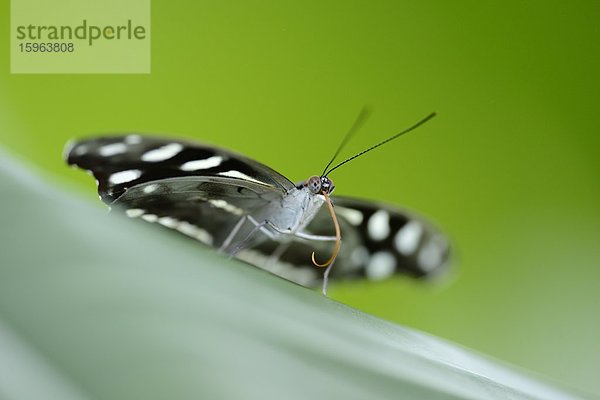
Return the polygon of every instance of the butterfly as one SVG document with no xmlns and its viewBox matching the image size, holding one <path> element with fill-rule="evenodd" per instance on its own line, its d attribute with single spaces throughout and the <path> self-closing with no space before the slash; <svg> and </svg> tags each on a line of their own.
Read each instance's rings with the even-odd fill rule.
<svg viewBox="0 0 600 400">
<path fill-rule="evenodd" d="M 268 166 L 232 151 L 201 143 L 137 134 L 89 138 L 69 143 L 64 154 L 68 164 L 90 172 L 96 179 L 101 200 L 113 209 L 123 212 L 128 216 L 166 227 L 214 248 L 224 254 L 240 259 L 304 286 L 311 287 L 322 285 L 325 295 L 329 273 L 333 279 L 364 278 L 378 281 L 399 273 L 421 278 L 442 272 L 449 263 L 450 247 L 447 239 L 436 227 L 415 213 L 382 203 L 341 196 L 330 197 L 336 187 L 328 175 L 342 165 L 416 128 L 434 116 L 430 115 L 409 128 L 351 157 L 331 168 L 332 162 L 366 116 L 363 110 L 322 174 L 294 183 Z M 328 261 L 320 262 L 315 259 L 331 253 Z"/>
</svg>

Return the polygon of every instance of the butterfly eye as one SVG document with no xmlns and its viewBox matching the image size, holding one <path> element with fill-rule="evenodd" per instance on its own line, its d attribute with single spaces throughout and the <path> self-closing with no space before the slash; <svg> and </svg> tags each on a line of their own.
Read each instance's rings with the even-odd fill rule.
<svg viewBox="0 0 600 400">
<path fill-rule="evenodd" d="M 320 193 L 322 185 L 320 176 L 313 176 L 307 180 L 307 185 L 309 189 L 312 193 L 316 194 Z"/>
<path fill-rule="evenodd" d="M 320 178 L 321 182 L 321 190 L 326 193 L 330 194 L 334 191 L 335 187 L 333 181 L 326 177 L 322 177 Z"/>
</svg>

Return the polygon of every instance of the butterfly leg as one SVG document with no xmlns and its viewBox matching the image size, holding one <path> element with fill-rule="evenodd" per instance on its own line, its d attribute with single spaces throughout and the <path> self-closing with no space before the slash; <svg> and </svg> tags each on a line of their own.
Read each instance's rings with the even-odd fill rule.
<svg viewBox="0 0 600 400">
<path fill-rule="evenodd" d="M 220 252 L 225 252 L 225 251 L 230 245 L 234 238 L 237 234 L 246 220 L 248 216 L 243 216 L 236 224 L 225 240 L 224 239 L 223 243 L 219 249 Z"/>
<path fill-rule="evenodd" d="M 308 240 L 321 241 L 336 241 L 336 236 L 315 235 L 300 231 L 294 231 L 290 229 L 284 229 L 280 228 L 267 219 L 261 225 L 265 225 L 271 228 L 276 232 L 282 234 L 292 235 L 299 238 Z M 273 233 L 264 228 L 263 232 L 272 239 L 274 237 Z M 257 226 L 258 222 L 250 216 L 248 216 L 248 219 Z"/>
<path fill-rule="evenodd" d="M 336 241 L 336 237 L 334 236 L 319 235 L 315 235 L 300 231 L 293 234 L 296 235 L 294 236 L 304 239 L 308 240 L 321 241 Z"/>
<path fill-rule="evenodd" d="M 259 231 L 263 233 L 272 240 L 275 236 L 274 233 L 268 230 L 266 227 L 270 222 L 266 220 L 260 223 L 250 216 L 246 216 L 243 218 L 254 224 L 254 228 L 247 234 L 245 238 L 234 246 L 231 250 L 226 252 L 233 258 L 236 254 L 245 249 L 253 238 L 255 234 Z"/>
<path fill-rule="evenodd" d="M 335 258 L 327 267 L 324 273 L 323 278 L 322 288 L 322 292 L 324 296 L 327 296 L 327 290 L 328 286 L 329 274 L 335 262 Z"/>
<path fill-rule="evenodd" d="M 229 247 L 235 235 L 239 230 L 245 220 L 247 220 L 254 224 L 254 227 L 243 240 L 236 245 L 232 250 L 227 252 L 230 256 L 234 256 L 246 247 L 258 230 L 271 239 L 275 239 L 276 235 L 275 233 L 286 235 L 292 235 L 301 239 L 319 241 L 335 241 L 337 237 L 333 236 L 315 235 L 303 232 L 295 232 L 290 229 L 284 229 L 280 228 L 267 219 L 259 223 L 254 217 L 248 215 L 242 218 L 238 223 L 221 248 L 225 251 L 226 248 Z M 282 253 L 280 255 L 274 254 L 278 259 L 287 248 L 277 249 L 276 254 L 278 250 Z M 271 228 L 274 232 L 268 229 Z"/>
<path fill-rule="evenodd" d="M 269 259 L 267 265 L 272 265 L 276 263 L 289 247 L 291 243 L 290 241 L 279 244 Z M 336 236 L 314 235 L 303 232 L 297 232 L 293 234 L 296 237 L 308 240 L 325 241 L 336 241 Z M 327 267 L 323 275 L 322 290 L 323 295 L 327 297 L 327 292 L 329 279 L 329 275 L 332 269 L 335 262 L 335 258 Z M 272 226 L 274 230 L 277 227 Z"/>
</svg>

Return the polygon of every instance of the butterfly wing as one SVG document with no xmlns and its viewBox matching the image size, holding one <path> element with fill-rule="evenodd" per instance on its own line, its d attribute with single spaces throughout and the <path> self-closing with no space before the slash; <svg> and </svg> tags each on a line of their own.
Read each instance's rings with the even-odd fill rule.
<svg viewBox="0 0 600 400">
<path fill-rule="evenodd" d="M 238 154 L 211 146 L 149 136 L 129 135 L 88 139 L 76 142 L 67 148 L 66 157 L 68 164 L 90 171 L 98 182 L 98 191 L 102 200 L 113 207 L 123 209 L 131 217 L 138 217 L 150 222 L 155 222 L 217 248 L 221 245 L 243 215 L 249 214 L 278 200 L 294 186 L 288 179 L 262 164 Z"/>
<path fill-rule="evenodd" d="M 424 277 L 438 274 L 446 270 L 450 259 L 450 247 L 447 239 L 434 225 L 415 213 L 399 209 L 390 205 L 348 197 L 334 197 L 335 210 L 341 228 L 342 240 L 341 249 L 330 275 L 336 279 L 360 279 L 381 280 L 396 274 L 403 274 L 415 277 Z M 325 242 L 294 241 L 279 258 L 278 262 L 267 264 L 272 271 L 307 286 L 316 286 L 321 283 L 323 269 L 316 269 L 311 260 L 311 253 L 315 251 L 318 262 L 327 259 L 333 250 L 333 244 Z M 320 235 L 332 235 L 334 231 L 332 219 L 327 209 L 322 208 L 306 229 L 309 233 Z M 263 243 L 258 248 L 248 251 L 247 259 L 251 262 L 266 262 L 263 255 L 275 252 L 275 246 L 271 243 Z"/>
<path fill-rule="evenodd" d="M 272 169 L 258 162 L 239 154 L 212 146 L 203 144 L 150 136 L 133 135 L 92 138 L 75 142 L 68 146 L 66 152 L 67 163 L 91 172 L 98 182 L 98 189 L 101 199 L 109 205 L 128 189 L 136 185 L 168 178 L 185 177 L 207 177 L 230 178 L 270 187 L 274 190 L 287 191 L 294 187 L 293 183 Z"/>
<path fill-rule="evenodd" d="M 394 273 L 407 274 L 416 277 L 432 276 L 444 271 L 449 264 L 450 256 L 450 245 L 445 236 L 432 224 L 414 212 L 399 209 L 391 205 L 346 197 L 335 197 L 336 210 L 346 229 L 344 236 L 349 241 L 355 241 L 355 244 L 350 243 L 346 252 L 341 256 L 338 274 L 364 276 L 373 280 L 383 279 Z M 320 218 L 314 221 L 316 230 L 321 229 L 326 217 L 321 213 Z"/>
</svg>

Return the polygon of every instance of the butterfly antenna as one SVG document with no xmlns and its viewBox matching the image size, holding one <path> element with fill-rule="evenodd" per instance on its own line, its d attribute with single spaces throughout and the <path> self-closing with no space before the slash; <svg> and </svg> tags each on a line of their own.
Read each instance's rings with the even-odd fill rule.
<svg viewBox="0 0 600 400">
<path fill-rule="evenodd" d="M 359 129 L 364 123 L 370 114 L 370 110 L 368 107 L 364 106 L 361 110 L 359 114 L 351 127 L 347 132 L 343 139 L 339 145 L 335 153 L 329 162 L 324 169 L 321 176 L 324 176 L 326 171 L 329 167 L 334 161 L 340 152 L 349 140 Z"/>
<path fill-rule="evenodd" d="M 326 176 L 336 169 L 349 162 L 373 150 L 378 147 L 383 145 L 411 131 L 422 125 L 434 117 L 436 115 L 435 111 L 412 126 L 392 136 L 387 139 L 372 146 L 349 158 L 343 161 L 327 171 L 321 176 Z"/>
</svg>

